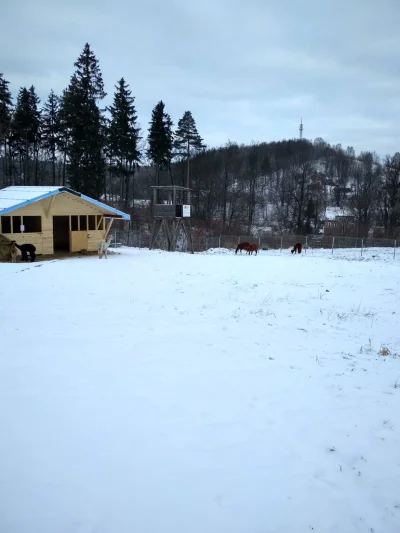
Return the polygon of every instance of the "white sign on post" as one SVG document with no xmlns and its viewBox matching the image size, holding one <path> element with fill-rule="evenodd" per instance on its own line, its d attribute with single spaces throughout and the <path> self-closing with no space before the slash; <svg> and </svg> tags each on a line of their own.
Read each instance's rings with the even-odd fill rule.
<svg viewBox="0 0 400 533">
<path fill-rule="evenodd" d="M 22 234 L 25 230 L 25 226 L 24 225 L 20 225 L 20 231 Z"/>
<path fill-rule="evenodd" d="M 182 208 L 182 217 L 190 217 L 190 205 L 183 205 Z"/>
</svg>

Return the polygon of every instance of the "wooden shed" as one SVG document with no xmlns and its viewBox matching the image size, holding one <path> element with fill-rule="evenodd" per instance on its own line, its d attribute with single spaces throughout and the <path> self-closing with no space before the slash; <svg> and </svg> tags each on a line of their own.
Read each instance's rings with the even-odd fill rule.
<svg viewBox="0 0 400 533">
<path fill-rule="evenodd" d="M 96 251 L 98 243 L 102 241 L 107 235 L 114 219 L 131 220 L 129 215 L 107 205 L 66 187 L 18 186 L 12 186 L 0 190 L 0 233 L 9 239 L 14 240 L 19 244 L 30 243 L 35 245 L 37 254 L 51 255 L 57 252 L 77 252 L 82 250 Z"/>
</svg>

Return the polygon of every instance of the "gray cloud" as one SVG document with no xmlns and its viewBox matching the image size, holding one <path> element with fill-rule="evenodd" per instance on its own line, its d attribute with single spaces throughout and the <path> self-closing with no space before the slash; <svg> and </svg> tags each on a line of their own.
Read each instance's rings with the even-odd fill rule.
<svg viewBox="0 0 400 533">
<path fill-rule="evenodd" d="M 135 96 L 141 124 L 146 130 L 152 107 L 162 98 L 175 123 L 187 108 L 193 112 L 200 132 L 208 144 L 221 144 L 231 140 L 242 142 L 278 140 L 297 136 L 299 120 L 303 116 L 305 137 L 312 139 L 322 137 L 328 142 L 354 146 L 356 150 L 375 150 L 382 155 L 400 150 L 400 75 L 398 67 L 400 56 L 400 37 L 398 31 L 400 8 L 399 0 L 383 0 L 378 4 L 372 0 L 324 0 L 279 0 L 205 0 L 190 3 L 186 0 L 87 1 L 18 0 L 2 11 L 2 30 L 0 34 L 0 69 L 10 81 L 15 95 L 20 86 L 34 84 L 43 100 L 51 88 L 61 93 L 74 69 L 73 65 L 85 42 L 89 42 L 100 61 L 108 95 L 106 103 L 110 102 L 115 83 L 124 75 Z"/>
</svg>

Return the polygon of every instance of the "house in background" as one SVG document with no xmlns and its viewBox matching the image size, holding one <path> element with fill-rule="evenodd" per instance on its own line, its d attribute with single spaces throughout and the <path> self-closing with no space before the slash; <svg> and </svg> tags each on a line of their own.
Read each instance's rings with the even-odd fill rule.
<svg viewBox="0 0 400 533">
<path fill-rule="evenodd" d="M 105 239 L 111 227 L 112 222 L 116 219 L 129 221 L 131 216 L 123 212 L 66 187 L 16 186 L 12 186 L 0 190 L 0 233 L 10 240 L 15 240 L 18 244 L 29 243 L 34 244 L 38 254 L 48 255 L 57 252 L 77 252 L 82 250 L 96 251 L 98 243 Z"/>
<path fill-rule="evenodd" d="M 360 224 L 356 217 L 351 212 L 345 208 L 333 207 L 327 207 L 325 212 L 324 227 L 324 236 L 361 237 L 368 236 L 368 229 L 365 228 L 363 224 Z"/>
</svg>

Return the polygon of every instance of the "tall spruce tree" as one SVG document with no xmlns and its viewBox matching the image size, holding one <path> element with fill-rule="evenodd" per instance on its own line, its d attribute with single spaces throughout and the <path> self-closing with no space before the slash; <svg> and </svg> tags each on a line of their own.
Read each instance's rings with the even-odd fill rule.
<svg viewBox="0 0 400 533">
<path fill-rule="evenodd" d="M 34 184 L 38 185 L 38 160 L 40 136 L 41 118 L 39 107 L 40 100 L 36 94 L 35 89 L 32 85 L 29 89 L 22 87 L 19 92 L 12 123 L 12 141 L 20 159 L 19 169 L 23 175 L 23 181 L 26 186 L 32 183 L 32 175 L 34 175 Z"/>
<path fill-rule="evenodd" d="M 41 132 L 41 119 L 41 111 L 39 108 L 40 103 L 40 99 L 36 94 L 34 86 L 31 86 L 29 90 L 30 106 L 32 113 L 32 122 L 34 126 L 34 133 L 32 137 L 32 148 L 34 163 L 34 185 L 39 185 L 39 156 L 40 152 Z"/>
<path fill-rule="evenodd" d="M 190 188 L 190 159 L 191 155 L 199 152 L 205 148 L 203 141 L 198 132 L 195 121 L 190 111 L 185 111 L 184 115 L 178 122 L 177 130 L 175 131 L 174 150 L 174 155 L 178 156 L 179 158 L 186 159 L 187 163 L 186 183 L 186 187 Z"/>
<path fill-rule="evenodd" d="M 64 187 L 67 182 L 67 167 L 69 147 L 71 139 L 71 129 L 70 125 L 71 121 L 68 115 L 67 103 L 68 97 L 68 89 L 64 89 L 60 98 L 58 115 L 59 121 L 59 129 L 60 127 L 58 142 L 58 149 L 61 154 L 61 176 L 59 181 Z"/>
<path fill-rule="evenodd" d="M 156 168 L 156 185 L 159 185 L 160 181 L 160 171 L 165 170 L 169 171 L 171 176 L 171 164 L 173 153 L 173 134 L 172 129 L 173 123 L 169 114 L 165 113 L 165 104 L 161 100 L 154 108 L 152 112 L 152 116 L 149 127 L 147 156 Z"/>
<path fill-rule="evenodd" d="M 57 180 L 56 174 L 57 164 L 57 150 L 60 140 L 60 121 L 59 112 L 60 104 L 59 99 L 52 89 L 47 100 L 43 106 L 42 111 L 42 120 L 41 143 L 43 149 L 50 158 L 52 167 L 52 184 L 55 185 Z"/>
<path fill-rule="evenodd" d="M 115 87 L 116 91 L 114 97 L 113 105 L 108 108 L 111 117 L 109 121 L 108 130 L 108 153 L 111 161 L 113 173 L 123 177 L 123 205 L 126 210 L 130 204 L 131 189 L 130 185 L 132 181 L 133 188 L 135 170 L 137 169 L 141 160 L 141 154 L 137 144 L 140 139 L 140 129 L 137 125 L 137 115 L 131 90 L 122 77 Z"/>
<path fill-rule="evenodd" d="M 68 173 L 71 187 L 95 198 L 99 198 L 103 190 L 105 172 L 104 149 L 105 145 L 104 118 L 98 104 L 106 95 L 98 60 L 92 51 L 90 45 L 86 43 L 82 52 L 75 64 L 76 70 L 72 76 L 68 87 L 64 92 L 61 104 L 61 118 L 63 127 L 68 133 L 68 137 L 65 141 L 65 153 L 68 159 Z"/>
<path fill-rule="evenodd" d="M 12 98 L 11 93 L 8 87 L 9 83 L 0 72 L 0 155 L 3 159 L 3 169 L 2 184 L 11 184 L 11 170 L 9 153 L 7 153 L 7 145 L 9 148 L 9 143 L 11 130 L 12 112 L 13 105 L 12 104 Z"/>
</svg>

